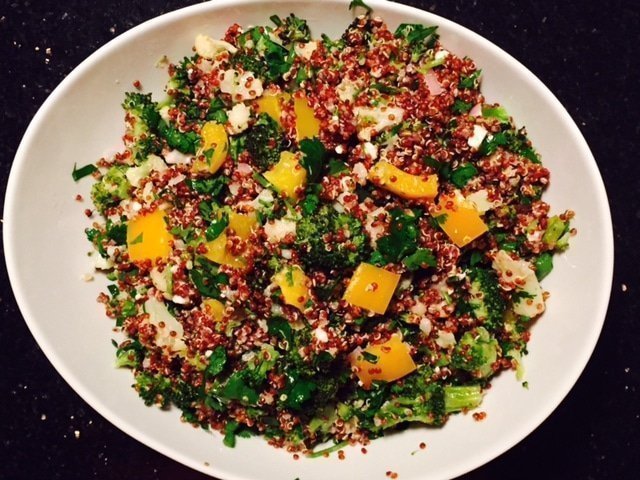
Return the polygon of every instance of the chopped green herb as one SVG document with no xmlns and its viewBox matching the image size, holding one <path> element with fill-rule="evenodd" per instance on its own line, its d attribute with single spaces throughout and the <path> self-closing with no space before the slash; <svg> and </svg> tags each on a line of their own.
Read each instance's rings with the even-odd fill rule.
<svg viewBox="0 0 640 480">
<path fill-rule="evenodd" d="M 469 163 L 466 163 L 453 170 L 451 173 L 450 180 L 455 186 L 459 188 L 463 188 L 467 184 L 471 178 L 475 177 L 478 173 L 478 171 L 474 165 Z"/>
<path fill-rule="evenodd" d="M 92 164 L 86 165 L 78 169 L 76 168 L 76 164 L 74 164 L 72 175 L 73 181 L 77 181 L 85 177 L 90 175 L 98 170 L 96 166 Z"/>
</svg>

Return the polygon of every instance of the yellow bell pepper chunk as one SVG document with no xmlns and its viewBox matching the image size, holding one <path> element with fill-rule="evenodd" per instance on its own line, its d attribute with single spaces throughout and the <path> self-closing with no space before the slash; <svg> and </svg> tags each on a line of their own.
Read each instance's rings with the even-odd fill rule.
<svg viewBox="0 0 640 480">
<path fill-rule="evenodd" d="M 410 354 L 410 347 L 400 339 L 400 335 L 393 335 L 389 340 L 381 344 L 371 345 L 363 351 L 356 351 L 350 355 L 350 361 L 352 365 L 356 367 L 356 374 L 366 390 L 368 389 L 373 381 L 381 381 L 391 382 L 403 377 L 412 372 L 417 368 Z"/>
<path fill-rule="evenodd" d="M 356 269 L 353 274 L 343 297 L 348 302 L 353 305 L 360 307 L 378 314 L 384 314 L 394 293 L 400 279 L 400 275 L 375 266 L 367 263 L 361 263 Z"/>
<path fill-rule="evenodd" d="M 453 242 L 459 247 L 463 247 L 486 232 L 489 229 L 482 219 L 478 211 L 469 203 L 459 199 L 454 195 L 442 195 L 439 199 L 436 212 L 433 216 L 437 218 L 443 215 L 447 215 L 438 220 L 441 227 Z"/>
<path fill-rule="evenodd" d="M 236 235 L 244 240 L 248 239 L 252 231 L 257 226 L 257 218 L 254 213 L 248 214 L 242 214 L 234 212 L 229 213 L 229 224 L 227 228 L 233 230 Z"/>
<path fill-rule="evenodd" d="M 127 225 L 127 244 L 130 261 L 139 261 L 150 260 L 154 262 L 159 258 L 166 261 L 171 252 L 171 243 L 173 238 L 167 228 L 167 223 L 165 222 L 166 212 L 162 210 L 155 210 L 153 212 L 138 216 L 129 221 Z"/>
<path fill-rule="evenodd" d="M 201 130 L 202 146 L 200 150 L 205 157 L 204 159 L 196 159 L 192 165 L 192 170 L 196 172 L 207 172 L 213 174 L 217 172 L 227 158 L 228 146 L 228 137 L 224 126 L 212 121 L 204 124 Z"/>
<path fill-rule="evenodd" d="M 226 245 L 228 237 L 226 232 L 230 229 L 234 231 L 236 235 L 244 240 L 247 240 L 252 230 L 257 224 L 257 217 L 253 214 L 242 214 L 231 212 L 229 215 L 229 223 L 225 231 L 216 238 L 206 244 L 207 251 L 204 256 L 210 260 L 219 264 L 226 265 L 236 268 L 242 268 L 245 264 L 245 260 L 240 256 L 236 256 L 227 251 Z"/>
<path fill-rule="evenodd" d="M 223 319 L 225 311 L 225 307 L 223 303 L 218 300 L 210 298 L 206 298 L 203 302 L 204 311 L 212 317 L 214 321 L 220 321 Z"/>
<path fill-rule="evenodd" d="M 258 113 L 266 113 L 282 127 L 281 116 L 282 118 L 282 103 L 290 101 L 290 95 L 286 93 L 279 93 L 277 94 L 265 94 L 257 100 L 257 109 Z"/>
<path fill-rule="evenodd" d="M 307 138 L 311 138 L 319 136 L 320 128 L 320 122 L 315 116 L 313 108 L 309 104 L 305 97 L 297 97 L 293 99 L 293 108 L 296 118 L 296 123 L 297 141 Z M 257 109 L 258 113 L 266 113 L 282 127 L 282 121 L 283 103 L 289 103 L 291 99 L 291 95 L 287 93 L 283 93 L 271 94 L 267 93 L 257 100 Z"/>
<path fill-rule="evenodd" d="M 280 288 L 286 304 L 293 306 L 299 310 L 304 312 L 305 306 L 310 299 L 310 293 L 309 289 L 311 282 L 300 266 L 290 266 L 282 269 L 274 276 L 274 281 Z"/>
<path fill-rule="evenodd" d="M 307 179 L 307 171 L 299 162 L 297 156 L 291 152 L 285 151 L 281 153 L 279 162 L 272 167 L 271 169 L 264 173 L 264 177 L 275 187 L 279 194 L 287 198 L 297 198 L 304 189 Z"/>
<path fill-rule="evenodd" d="M 434 174 L 426 177 L 418 175 L 409 174 L 396 167 L 390 163 L 384 160 L 376 163 L 369 172 L 368 177 L 371 181 L 380 187 L 389 191 L 405 199 L 433 199 L 437 196 L 438 184 L 438 176 Z"/>
<path fill-rule="evenodd" d="M 296 122 L 297 140 L 299 141 L 306 138 L 311 138 L 319 136 L 320 128 L 320 121 L 315 117 L 313 108 L 308 103 L 307 99 L 303 97 L 299 98 L 295 97 L 294 100 L 294 111 L 296 115 Z"/>
</svg>

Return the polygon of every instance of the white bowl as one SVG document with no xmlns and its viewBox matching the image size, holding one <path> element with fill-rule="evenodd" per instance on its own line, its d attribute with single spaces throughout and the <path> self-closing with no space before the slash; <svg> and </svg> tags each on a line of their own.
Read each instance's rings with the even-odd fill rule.
<svg viewBox="0 0 640 480">
<path fill-rule="evenodd" d="M 571 207 L 577 214 L 574 224 L 578 232 L 567 252 L 556 258 L 554 271 L 542 284 L 551 293 L 546 314 L 535 324 L 526 362 L 528 389 L 523 388 L 511 373 L 503 373 L 494 383 L 481 408 L 489 415 L 480 423 L 465 415 L 454 416 L 443 429 L 416 428 L 372 442 L 365 456 L 358 448 L 346 449 L 346 459 L 293 459 L 291 454 L 271 448 L 261 438 L 242 439 L 234 450 L 222 446 L 221 435 L 196 429 L 179 422 L 179 412 L 146 407 L 131 387 L 131 371 L 113 368 L 112 325 L 95 299 L 107 283 L 102 277 L 86 284 L 80 276 L 93 270 L 85 253 L 90 249 L 82 230 L 89 224 L 82 211 L 90 205 L 74 200 L 78 192 L 88 199 L 89 179 L 74 184 L 70 174 L 74 164 L 84 165 L 120 148 L 124 122 L 120 102 L 134 80 L 140 80 L 145 89 L 161 96 L 167 72 L 153 67 L 163 54 L 176 61 L 189 53 L 196 33 L 221 36 L 229 24 L 265 24 L 271 14 L 296 14 L 309 20 L 315 34 L 339 35 L 353 18 L 345 0 L 264 2 L 223 0 L 189 7 L 146 22 L 110 42 L 87 59 L 52 93 L 31 123 L 18 150 L 8 184 L 4 216 L 4 241 L 7 267 L 18 304 L 37 342 L 60 374 L 97 411 L 128 434 L 168 456 L 195 469 L 224 479 L 327 478 L 385 478 L 386 470 L 396 471 L 403 480 L 445 478 L 459 475 L 490 461 L 525 437 L 555 409 L 578 378 L 594 348 L 604 320 L 611 286 L 613 258 L 612 228 L 606 195 L 595 161 L 576 125 L 552 93 L 528 70 L 502 50 L 476 34 L 441 17 L 405 6 L 377 0 L 367 2 L 394 28 L 403 21 L 438 25 L 443 45 L 460 56 L 469 55 L 483 71 L 483 91 L 488 101 L 503 103 L 519 125 L 524 125 L 553 177 L 545 198 L 557 213 Z M 417 447 L 422 441 L 429 445 L 425 451 Z"/>
</svg>

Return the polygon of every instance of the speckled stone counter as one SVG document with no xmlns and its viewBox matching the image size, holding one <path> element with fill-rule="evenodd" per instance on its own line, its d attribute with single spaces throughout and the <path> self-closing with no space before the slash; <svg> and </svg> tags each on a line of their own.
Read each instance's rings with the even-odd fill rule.
<svg viewBox="0 0 640 480">
<path fill-rule="evenodd" d="M 433 12 L 462 24 L 491 40 L 526 65 L 556 94 L 580 127 L 592 149 L 607 186 L 614 221 L 616 250 L 615 276 L 608 317 L 594 355 L 573 390 L 546 422 L 513 449 L 463 478 L 610 479 L 640 478 L 640 395 L 638 390 L 640 375 L 640 251 L 636 240 L 640 232 L 640 97 L 637 41 L 640 35 L 640 3 L 635 1 L 583 2 L 577 1 L 549 2 L 434 0 L 404 2 Z M 165 457 L 119 431 L 88 406 L 57 374 L 31 336 L 14 301 L 2 256 L 0 272 L 0 383 L 1 424 L 0 479 L 201 479 L 208 478 Z M 48 94 L 80 62 L 107 41 L 147 19 L 193 2 L 176 0 L 127 2 L 119 0 L 97 2 L 5 0 L 0 6 L 0 110 L 4 115 L 0 132 L 0 204 L 4 203 L 4 194 L 13 156 L 27 125 Z"/>
</svg>

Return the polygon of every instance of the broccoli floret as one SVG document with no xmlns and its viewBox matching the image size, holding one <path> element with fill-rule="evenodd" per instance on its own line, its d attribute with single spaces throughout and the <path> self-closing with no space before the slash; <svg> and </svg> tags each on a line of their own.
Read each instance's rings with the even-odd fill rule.
<svg viewBox="0 0 640 480">
<path fill-rule="evenodd" d="M 482 390 L 479 385 L 466 385 L 462 386 L 444 386 L 444 401 L 446 413 L 452 413 L 475 408 L 481 404 L 483 397 Z"/>
<path fill-rule="evenodd" d="M 120 346 L 118 348 L 116 352 L 116 360 L 115 364 L 116 368 L 121 368 L 125 367 L 130 368 L 137 368 L 141 363 L 144 357 L 144 349 L 140 342 L 136 340 L 132 341 L 126 341 Z"/>
<path fill-rule="evenodd" d="M 160 374 L 153 374 L 144 371 L 140 371 L 135 373 L 135 382 L 134 387 L 147 406 L 155 404 L 163 408 L 167 408 L 172 404 L 182 410 L 182 419 L 193 424 L 201 424 L 197 417 L 194 406 L 202 396 L 202 392 L 192 385 L 181 380 L 174 381 Z"/>
<path fill-rule="evenodd" d="M 500 348 L 497 340 L 483 327 L 478 327 L 464 333 L 464 334 L 456 346 L 452 355 L 451 366 L 469 372 L 473 377 L 480 378 L 488 378 L 493 372 L 492 365 L 498 358 L 500 352 Z"/>
<path fill-rule="evenodd" d="M 309 421 L 309 429 L 311 433 L 317 435 L 323 439 L 328 435 L 337 417 L 336 407 L 332 405 L 326 405 L 322 410 L 318 412 L 316 416 Z"/>
<path fill-rule="evenodd" d="M 245 140 L 245 147 L 251 155 L 255 163 L 263 169 L 267 169 L 278 162 L 280 158 L 280 154 L 284 149 L 283 142 L 284 138 L 282 130 L 276 121 L 271 118 L 268 114 L 261 113 L 252 128 L 247 132 Z"/>
<path fill-rule="evenodd" d="M 136 374 L 134 387 L 147 406 L 157 404 L 164 408 L 170 404 L 172 395 L 171 396 L 172 385 L 169 379 L 159 374 L 153 375 L 148 372 L 141 371 Z"/>
<path fill-rule="evenodd" d="M 420 369 L 390 388 L 391 397 L 383 403 L 375 415 L 376 423 L 382 429 L 388 429 L 405 422 L 417 422 L 437 426 L 442 425 L 446 419 L 444 393 L 443 387 L 439 384 L 430 382 L 428 369 Z"/>
<path fill-rule="evenodd" d="M 306 267 L 330 269 L 356 267 L 368 254 L 369 247 L 367 238 L 360 221 L 346 213 L 338 213 L 331 205 L 324 205 L 313 214 L 302 218 L 298 221 L 296 231 L 296 246 L 302 253 L 301 258 Z"/>
<path fill-rule="evenodd" d="M 257 55 L 239 52 L 232 57 L 231 62 L 232 66 L 241 69 L 246 72 L 251 72 L 260 77 L 265 77 L 267 70 L 267 68 L 263 60 L 261 60 Z"/>
<path fill-rule="evenodd" d="M 259 393 L 263 385 L 267 378 L 267 374 L 275 367 L 276 362 L 280 355 L 271 345 L 265 344 L 262 348 L 248 363 L 247 368 L 233 372 L 225 382 L 225 383 L 215 388 L 212 394 L 218 399 L 223 402 L 227 402 L 231 400 L 235 400 L 245 405 L 256 405 L 259 398 Z"/>
<path fill-rule="evenodd" d="M 152 101 L 151 94 L 144 94 L 136 92 L 127 92 L 122 106 L 127 113 L 127 127 L 126 146 L 131 152 L 138 163 L 146 159 L 149 154 L 158 154 L 162 149 L 162 143 L 156 133 L 161 118 L 158 109 L 157 103 Z"/>
<path fill-rule="evenodd" d="M 471 296 L 470 303 L 473 314 L 478 320 L 482 321 L 484 326 L 491 331 L 497 330 L 502 324 L 503 316 L 507 306 L 501 292 L 496 273 L 492 270 L 480 268 L 473 268 L 468 273 L 470 279 L 469 292 Z"/>
<path fill-rule="evenodd" d="M 157 108 L 157 103 L 152 101 L 151 94 L 144 94 L 137 92 L 129 92 L 125 94 L 125 99 L 122 106 L 131 118 L 130 123 L 130 129 L 129 134 L 137 138 L 143 133 L 147 133 L 157 128 L 160 118 Z"/>
<path fill-rule="evenodd" d="M 121 200 L 129 198 L 131 185 L 127 179 L 125 173 L 128 167 L 124 166 L 112 166 L 103 177 L 100 182 L 95 183 L 92 187 L 91 192 L 91 197 L 94 204 L 100 213 L 104 213 L 107 208 L 117 205 Z"/>
<path fill-rule="evenodd" d="M 295 16 L 294 14 L 290 14 L 288 17 L 282 18 L 275 15 L 270 18 L 277 27 L 275 32 L 285 43 L 289 44 L 295 42 L 309 42 L 311 38 L 310 28 L 305 20 Z"/>
</svg>

